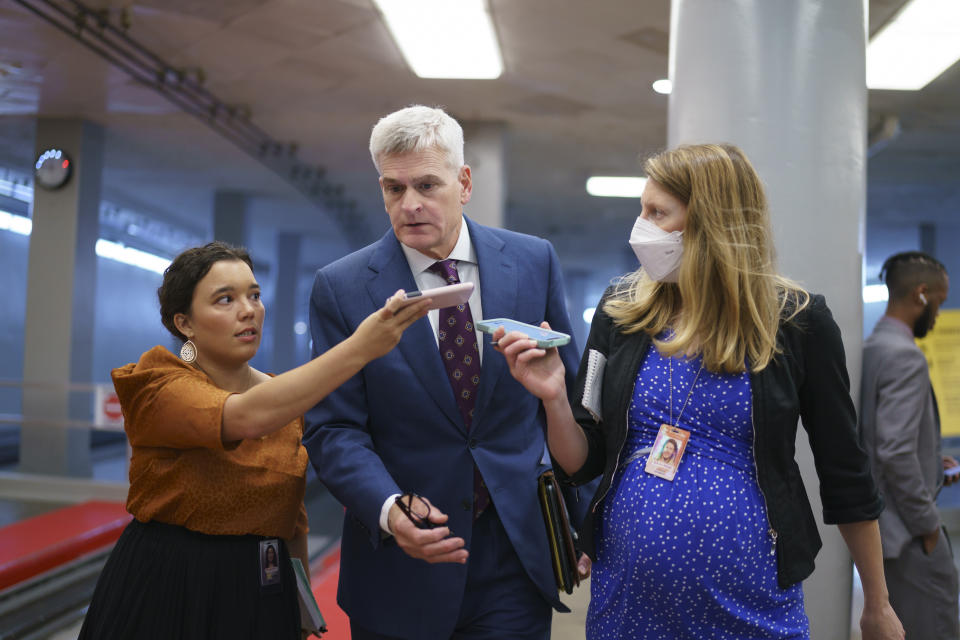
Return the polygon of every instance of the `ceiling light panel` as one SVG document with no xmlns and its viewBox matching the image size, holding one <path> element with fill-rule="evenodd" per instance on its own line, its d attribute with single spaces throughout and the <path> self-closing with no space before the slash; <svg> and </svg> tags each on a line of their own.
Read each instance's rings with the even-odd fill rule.
<svg viewBox="0 0 960 640">
<path fill-rule="evenodd" d="M 417 76 L 424 78 L 492 79 L 499 77 L 503 70 L 502 57 L 490 14 L 483 0 L 374 0 L 384 17 L 387 26 L 408 64 Z"/>
<path fill-rule="evenodd" d="M 658 79 L 652 83 L 652 87 L 655 92 L 665 95 L 669 95 L 672 91 L 672 81 L 669 79 Z"/>
<path fill-rule="evenodd" d="M 893 20 L 872 38 L 867 48 L 867 86 L 871 89 L 914 90 L 921 89 L 955 63 L 960 56 L 960 0 L 913 0 L 906 4 Z"/>
<path fill-rule="evenodd" d="M 156 255 L 101 238 L 95 243 L 95 252 L 100 257 L 131 265 L 142 269 L 162 274 L 170 264 L 170 260 Z"/>
<path fill-rule="evenodd" d="M 608 176 L 596 176 L 588 178 L 586 185 L 586 190 L 590 195 L 600 197 L 611 197 L 640 198 L 647 178 L 643 177 Z"/>
</svg>

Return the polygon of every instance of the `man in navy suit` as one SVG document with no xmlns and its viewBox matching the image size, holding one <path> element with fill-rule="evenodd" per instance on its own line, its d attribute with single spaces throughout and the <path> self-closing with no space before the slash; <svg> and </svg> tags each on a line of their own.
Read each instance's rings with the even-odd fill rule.
<svg viewBox="0 0 960 640">
<path fill-rule="evenodd" d="M 464 163 L 461 125 L 440 109 L 413 105 L 382 118 L 372 131 L 370 148 L 392 229 L 376 242 L 317 271 L 311 297 L 310 318 L 314 354 L 318 354 L 350 335 L 358 324 L 397 290 L 423 290 L 458 281 L 476 285 L 466 305 L 433 311 L 406 331 L 397 349 L 370 364 L 308 413 L 304 442 L 320 479 L 345 507 L 338 601 L 350 618 L 352 639 L 549 638 L 552 609 L 566 610 L 558 599 L 536 487 L 538 474 L 546 467 L 544 428 L 539 402 L 510 376 L 505 361 L 473 325 L 479 319 L 505 317 L 537 325 L 546 319 L 554 329 L 571 334 L 559 262 L 549 241 L 477 224 L 463 216 L 473 188 L 471 169 Z M 560 349 L 569 377 L 577 371 L 578 355 L 572 343 Z M 411 503 L 415 513 L 410 518 L 395 502 L 402 495 Z M 435 528 L 417 527 L 422 513 Z"/>
</svg>

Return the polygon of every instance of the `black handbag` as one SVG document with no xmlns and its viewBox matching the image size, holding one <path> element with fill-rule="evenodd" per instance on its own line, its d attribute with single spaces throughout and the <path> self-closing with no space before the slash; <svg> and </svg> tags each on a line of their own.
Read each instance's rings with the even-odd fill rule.
<svg viewBox="0 0 960 640">
<path fill-rule="evenodd" d="M 548 469 L 538 477 L 538 495 L 548 537 L 551 558 L 558 590 L 571 594 L 575 586 L 579 586 L 580 581 L 577 564 L 576 535 L 571 527 L 565 503 L 558 482 L 552 469 Z"/>
</svg>

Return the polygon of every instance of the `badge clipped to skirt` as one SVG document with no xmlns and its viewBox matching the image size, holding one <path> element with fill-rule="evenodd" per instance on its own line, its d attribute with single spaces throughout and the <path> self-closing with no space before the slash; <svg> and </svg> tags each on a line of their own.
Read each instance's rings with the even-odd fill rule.
<svg viewBox="0 0 960 640">
<path fill-rule="evenodd" d="M 259 575 L 261 590 L 268 592 L 272 592 L 281 589 L 280 548 L 278 539 L 264 539 L 259 542 Z"/>
<path fill-rule="evenodd" d="M 668 424 L 661 424 L 661 426 L 645 465 L 645 472 L 672 482 L 676 474 L 683 454 L 690 436 L 690 432 Z"/>
</svg>

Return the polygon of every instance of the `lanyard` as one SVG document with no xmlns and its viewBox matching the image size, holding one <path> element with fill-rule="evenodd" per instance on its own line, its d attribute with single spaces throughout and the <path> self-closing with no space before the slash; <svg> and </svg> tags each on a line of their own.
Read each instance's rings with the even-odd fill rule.
<svg viewBox="0 0 960 640">
<path fill-rule="evenodd" d="M 669 378 L 670 400 L 669 409 L 671 426 L 677 426 L 688 403 L 704 365 L 702 361 L 688 392 L 675 423 L 673 419 L 673 380 L 672 376 L 673 368 L 673 357 L 669 357 Z"/>
</svg>

